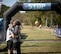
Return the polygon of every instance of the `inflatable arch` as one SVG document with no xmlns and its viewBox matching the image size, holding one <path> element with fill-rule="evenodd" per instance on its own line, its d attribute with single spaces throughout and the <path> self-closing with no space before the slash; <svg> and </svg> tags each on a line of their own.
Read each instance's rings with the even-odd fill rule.
<svg viewBox="0 0 61 54">
<path fill-rule="evenodd" d="M 3 15 L 4 19 L 4 29 L 5 33 L 8 26 L 9 22 L 10 24 L 11 17 L 17 13 L 17 12 L 21 10 L 24 11 L 38 11 L 36 10 L 43 11 L 48 11 L 53 10 L 60 14 L 61 14 L 61 3 L 59 2 L 55 2 L 43 3 L 45 2 L 37 3 L 21 3 L 17 2 L 5 12 L 4 13 Z"/>
</svg>

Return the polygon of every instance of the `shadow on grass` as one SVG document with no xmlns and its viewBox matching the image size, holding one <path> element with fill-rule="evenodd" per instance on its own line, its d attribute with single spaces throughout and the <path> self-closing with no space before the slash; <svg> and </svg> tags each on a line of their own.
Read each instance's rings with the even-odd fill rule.
<svg viewBox="0 0 61 54">
<path fill-rule="evenodd" d="M 28 36 L 29 35 L 25 35 L 28 33 L 22 33 L 21 35 L 21 39 L 25 40 Z M 23 42 L 22 40 L 21 45 Z"/>
<path fill-rule="evenodd" d="M 22 33 L 21 35 L 21 39 L 24 39 L 25 40 L 27 36 L 25 33 Z M 7 50 L 7 45 L 5 48 L 1 49 L 0 48 L 0 52 L 6 52 Z M 22 41 L 21 44 L 23 43 Z"/>
<path fill-rule="evenodd" d="M 22 33 L 21 35 L 21 39 L 26 39 L 27 35 L 26 34 L 28 33 Z"/>
<path fill-rule="evenodd" d="M 29 53 L 20 53 L 23 54 L 61 54 L 61 52 L 31 52 Z"/>
<path fill-rule="evenodd" d="M 0 49 L 0 52 L 4 52 L 7 51 L 7 45 L 4 49 Z"/>
</svg>

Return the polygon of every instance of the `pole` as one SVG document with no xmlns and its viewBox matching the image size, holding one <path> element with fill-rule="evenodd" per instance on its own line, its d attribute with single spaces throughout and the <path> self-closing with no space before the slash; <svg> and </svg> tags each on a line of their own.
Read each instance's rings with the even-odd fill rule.
<svg viewBox="0 0 61 54">
<path fill-rule="evenodd" d="M 48 17 L 46 17 L 46 28 L 48 25 Z"/>
<path fill-rule="evenodd" d="M 53 20 L 53 14 L 51 12 L 51 26 L 52 28 Z"/>
</svg>

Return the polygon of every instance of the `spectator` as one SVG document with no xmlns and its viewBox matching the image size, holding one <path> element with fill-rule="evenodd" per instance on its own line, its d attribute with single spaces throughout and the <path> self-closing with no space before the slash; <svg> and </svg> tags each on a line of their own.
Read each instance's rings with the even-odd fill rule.
<svg viewBox="0 0 61 54">
<path fill-rule="evenodd" d="M 8 54 L 12 54 L 12 50 L 11 52 L 13 44 L 12 38 L 12 34 L 11 36 L 12 32 L 10 29 L 13 27 L 12 25 L 14 21 L 15 20 L 11 20 L 9 26 L 7 30 L 7 34 L 6 38 L 8 50 Z"/>
</svg>

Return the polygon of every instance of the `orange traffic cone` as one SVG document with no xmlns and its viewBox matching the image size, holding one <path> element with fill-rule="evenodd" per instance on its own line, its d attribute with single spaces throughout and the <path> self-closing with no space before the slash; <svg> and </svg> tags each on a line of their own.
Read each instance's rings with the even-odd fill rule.
<svg viewBox="0 0 61 54">
<path fill-rule="evenodd" d="M 55 35 L 54 36 L 54 41 L 58 40 L 57 39 Z"/>
</svg>

